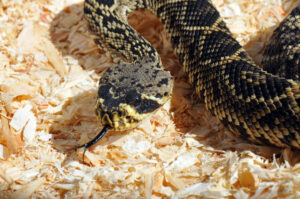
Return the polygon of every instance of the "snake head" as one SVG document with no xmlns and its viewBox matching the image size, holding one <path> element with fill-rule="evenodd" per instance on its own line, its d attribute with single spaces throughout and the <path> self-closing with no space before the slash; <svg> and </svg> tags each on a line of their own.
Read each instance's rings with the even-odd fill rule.
<svg viewBox="0 0 300 199">
<path fill-rule="evenodd" d="M 134 63 L 120 63 L 106 70 L 103 74 L 99 82 L 98 96 L 96 106 L 96 114 L 101 125 L 109 125 L 112 129 L 120 131 L 135 127 L 138 123 L 147 117 L 161 106 L 168 100 L 170 99 L 173 86 L 173 81 L 169 72 L 163 70 L 158 63 L 148 59 L 149 60 L 138 61 Z"/>
</svg>

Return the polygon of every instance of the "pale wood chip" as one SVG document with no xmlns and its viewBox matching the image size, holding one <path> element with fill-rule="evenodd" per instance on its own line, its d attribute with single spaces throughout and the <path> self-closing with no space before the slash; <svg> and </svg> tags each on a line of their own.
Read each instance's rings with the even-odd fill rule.
<svg viewBox="0 0 300 199">
<path fill-rule="evenodd" d="M 62 59 L 60 54 L 55 47 L 52 42 L 50 42 L 47 38 L 43 38 L 39 43 L 39 47 L 45 54 L 54 68 L 62 77 L 67 74 L 67 70 Z"/>
<path fill-rule="evenodd" d="M 39 178 L 23 186 L 22 187 L 22 188 L 16 191 L 12 194 L 11 193 L 10 198 L 18 199 L 22 199 L 31 197 L 31 196 L 45 181 L 45 179 L 43 178 Z"/>
</svg>

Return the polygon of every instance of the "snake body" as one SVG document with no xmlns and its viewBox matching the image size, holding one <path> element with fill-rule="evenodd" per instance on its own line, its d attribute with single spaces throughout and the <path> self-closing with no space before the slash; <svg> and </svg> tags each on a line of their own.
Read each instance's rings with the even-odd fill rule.
<svg viewBox="0 0 300 199">
<path fill-rule="evenodd" d="M 141 9 L 149 9 L 161 20 L 168 32 L 177 55 L 190 84 L 192 84 L 198 96 L 205 104 L 207 109 L 237 136 L 241 136 L 259 144 L 267 144 L 282 147 L 300 148 L 300 111 L 299 107 L 300 101 L 299 76 L 287 72 L 285 78 L 271 73 L 275 67 L 277 75 L 282 69 L 280 65 L 271 64 L 267 73 L 253 62 L 246 52 L 234 38 L 210 0 L 92 0 L 86 0 L 84 6 L 85 17 L 88 22 L 90 30 L 95 36 L 95 42 L 113 58 L 121 63 L 105 72 L 100 80 L 96 109 L 96 113 L 101 124 L 109 129 L 120 130 L 131 128 L 150 114 L 170 98 L 173 83 L 170 74 L 164 71 L 158 54 L 154 48 L 127 23 L 127 16 L 132 10 Z M 287 30 L 296 29 L 298 34 L 295 40 L 287 44 L 287 48 L 293 48 L 295 52 L 288 56 L 296 63 L 283 66 L 299 73 L 299 43 L 300 6 L 293 11 L 287 24 L 281 26 Z M 272 60 L 279 52 L 269 53 L 266 59 Z M 86 148 L 91 145 L 81 145 Z M 291 26 L 291 20 L 295 22 Z M 285 56 L 278 56 L 280 59 Z"/>
</svg>

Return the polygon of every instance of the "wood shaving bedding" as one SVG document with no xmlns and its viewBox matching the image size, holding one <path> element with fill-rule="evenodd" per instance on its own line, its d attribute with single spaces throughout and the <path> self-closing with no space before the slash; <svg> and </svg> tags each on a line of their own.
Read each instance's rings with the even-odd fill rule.
<svg viewBox="0 0 300 199">
<path fill-rule="evenodd" d="M 113 64 L 93 42 L 83 17 L 83 1 L 69 0 L 42 0 L 38 1 L 2 0 L 0 4 L 0 140 L 0 198 L 231 198 L 299 198 L 300 167 L 298 151 L 255 145 L 241 139 L 234 138 L 197 100 L 192 88 L 187 84 L 179 63 L 174 54 L 168 37 L 158 19 L 148 12 L 140 11 L 130 15 L 129 22 L 152 43 L 161 55 L 165 68 L 175 76 L 175 86 L 172 99 L 151 117 L 141 123 L 137 128 L 123 132 L 110 132 L 100 141 L 86 152 L 85 160 L 87 164 L 82 164 L 82 150 L 75 152 L 73 148 L 92 139 L 101 128 L 98 124 L 94 112 L 94 106 L 97 93 L 97 84 L 102 72 Z M 213 0 L 236 38 L 247 50 L 258 64 L 261 59 L 261 54 L 268 39 L 274 29 L 293 7 L 299 4 L 300 0 Z"/>
</svg>

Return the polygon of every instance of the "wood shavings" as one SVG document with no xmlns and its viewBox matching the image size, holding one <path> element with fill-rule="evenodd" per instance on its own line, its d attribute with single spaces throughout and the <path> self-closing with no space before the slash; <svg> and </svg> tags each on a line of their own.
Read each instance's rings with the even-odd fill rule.
<svg viewBox="0 0 300 199">
<path fill-rule="evenodd" d="M 2 114 L 1 114 L 0 118 L 1 118 L 0 122 L 1 132 L 0 136 L 1 138 L 1 143 L 3 147 L 3 149 L 2 154 L 3 158 L 7 158 L 10 153 L 17 153 L 22 146 L 23 144 L 21 137 L 22 136 L 14 134 L 9 125 L 9 122 L 7 116 L 6 118 L 7 113 L 5 109 L 2 106 L 0 109 Z"/>
<path fill-rule="evenodd" d="M 31 196 L 42 184 L 45 180 L 42 178 L 35 180 L 27 184 L 17 191 L 10 195 L 11 198 L 18 199 L 28 198 L 31 197 Z"/>
<path fill-rule="evenodd" d="M 178 157 L 177 158 L 173 163 L 166 168 L 167 171 L 183 171 L 184 169 L 189 167 L 193 165 L 198 162 L 199 162 L 198 158 L 192 153 L 188 152 L 188 153 L 183 154 Z"/>
<path fill-rule="evenodd" d="M 259 181 L 258 175 L 255 174 L 249 171 L 249 167 L 247 163 L 243 163 L 241 166 L 241 169 L 239 171 L 239 183 L 241 187 L 245 187 L 254 188 L 258 185 Z"/>
<path fill-rule="evenodd" d="M 177 198 L 185 198 L 192 195 L 197 196 L 201 196 L 205 198 L 224 198 L 230 195 L 230 194 L 225 188 L 221 189 L 217 187 L 214 186 L 216 185 L 209 183 L 197 183 L 177 192 L 176 194 Z"/>
<path fill-rule="evenodd" d="M 62 59 L 61 59 L 59 54 L 58 52 L 52 43 L 47 39 L 42 39 L 39 44 L 40 44 L 39 48 L 44 51 L 45 54 L 54 68 L 55 68 L 60 75 L 63 76 L 67 73 L 67 69 L 66 69 Z"/>
<path fill-rule="evenodd" d="M 17 134 L 22 130 L 28 121 L 30 116 L 29 116 L 31 112 L 30 112 L 32 107 L 33 106 L 29 105 L 29 104 L 22 108 L 19 108 L 15 113 L 11 121 L 10 122 L 10 126 L 15 129 Z"/>
<path fill-rule="evenodd" d="M 96 119 L 94 112 L 98 81 L 102 71 L 113 65 L 110 59 L 95 45 L 83 16 L 83 0 L 45 0 L 35 1 L 5 0 L 0 2 L 0 102 L 0 198 L 175 198 L 299 198 L 300 158 L 298 151 L 283 150 L 272 147 L 255 145 L 243 140 L 228 136 L 229 132 L 195 99 L 192 88 L 186 81 L 181 67 L 174 53 L 167 35 L 158 19 L 148 11 L 133 12 L 128 21 L 153 44 L 160 54 L 165 68 L 171 72 L 175 79 L 173 98 L 160 109 L 134 129 L 123 132 L 110 132 L 100 141 L 86 152 L 85 157 L 86 164 L 82 163 L 82 149 L 75 152 L 73 148 L 92 139 L 101 129 Z M 300 0 L 213 0 L 234 35 L 246 49 L 258 64 L 261 59 L 261 55 L 267 41 L 274 29 L 293 7 L 299 4 Z"/>
<path fill-rule="evenodd" d="M 0 146 L 0 159 L 4 159 L 5 158 L 4 151 L 4 147 L 1 143 Z"/>
</svg>

